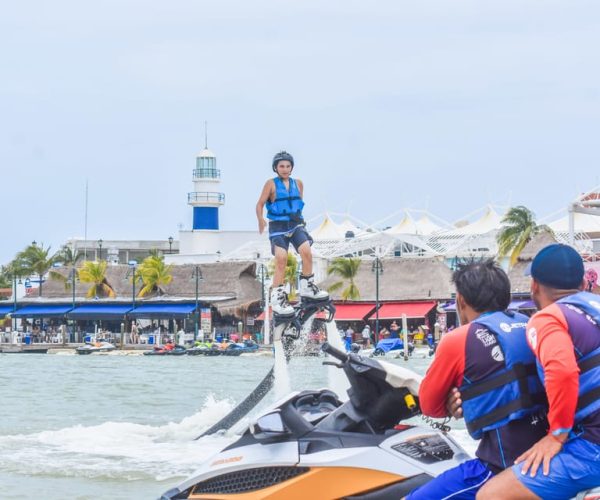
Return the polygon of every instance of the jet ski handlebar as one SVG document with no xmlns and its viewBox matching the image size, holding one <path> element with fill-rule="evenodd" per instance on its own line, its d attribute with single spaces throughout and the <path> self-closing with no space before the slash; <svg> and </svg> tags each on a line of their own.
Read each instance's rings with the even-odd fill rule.
<svg viewBox="0 0 600 500">
<path fill-rule="evenodd" d="M 344 362 L 348 361 L 348 355 L 342 351 L 334 347 L 330 344 L 330 343 L 326 342 L 322 345 L 322 351 L 334 357 L 342 362 Z"/>
</svg>

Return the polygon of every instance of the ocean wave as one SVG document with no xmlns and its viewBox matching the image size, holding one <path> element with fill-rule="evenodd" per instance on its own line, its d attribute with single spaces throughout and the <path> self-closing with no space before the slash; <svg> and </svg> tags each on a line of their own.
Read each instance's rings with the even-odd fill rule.
<svg viewBox="0 0 600 500">
<path fill-rule="evenodd" d="M 177 422 L 172 422 L 159 426 L 154 426 L 125 422 L 108 421 L 94 426 L 77 425 L 57 430 L 45 431 L 29 434 L 19 434 L 0 437 L 0 459 L 4 471 L 22 474 L 135 480 L 152 478 L 159 481 L 171 478 L 186 476 L 194 471 L 202 461 L 218 451 L 235 438 L 233 434 L 220 434 L 194 440 L 202 431 L 215 423 L 233 408 L 233 402 L 229 400 L 215 400 L 214 395 L 208 395 L 198 412 Z"/>
</svg>

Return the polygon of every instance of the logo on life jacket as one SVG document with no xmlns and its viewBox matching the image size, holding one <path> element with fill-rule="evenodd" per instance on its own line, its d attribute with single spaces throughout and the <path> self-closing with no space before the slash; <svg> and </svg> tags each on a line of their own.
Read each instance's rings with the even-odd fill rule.
<svg viewBox="0 0 600 500">
<path fill-rule="evenodd" d="M 499 345 L 497 345 L 492 349 L 491 354 L 492 357 L 495 361 L 500 362 L 504 361 L 505 358 Z"/>
<path fill-rule="evenodd" d="M 483 329 L 477 329 L 475 333 L 476 337 L 481 341 L 484 346 L 484 347 L 488 347 L 497 343 L 496 338 L 495 336 L 486 329 L 482 328 Z"/>
</svg>

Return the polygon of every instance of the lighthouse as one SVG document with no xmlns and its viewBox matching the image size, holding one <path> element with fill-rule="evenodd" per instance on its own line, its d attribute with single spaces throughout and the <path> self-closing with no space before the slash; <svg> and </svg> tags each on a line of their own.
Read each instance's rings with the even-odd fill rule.
<svg viewBox="0 0 600 500">
<path fill-rule="evenodd" d="M 225 194 L 219 191 L 221 178 L 220 171 L 216 166 L 216 157 L 206 146 L 196 158 L 196 165 L 193 171 L 193 177 L 194 191 L 188 193 L 188 205 L 193 208 L 193 230 L 219 230 L 219 207 L 225 204 Z"/>
<path fill-rule="evenodd" d="M 193 190 L 187 193 L 187 205 L 192 208 L 192 225 L 186 229 L 181 228 L 179 232 L 179 252 L 175 254 L 166 254 L 165 259 L 166 263 L 186 264 L 218 261 L 248 242 L 261 238 L 266 238 L 266 234 L 261 235 L 255 230 L 223 230 L 220 225 L 219 208 L 225 204 L 225 195 L 221 189 L 221 172 L 217 167 L 216 156 L 208 147 L 205 132 L 205 147 L 196 157 L 195 164 L 192 174 Z"/>
</svg>

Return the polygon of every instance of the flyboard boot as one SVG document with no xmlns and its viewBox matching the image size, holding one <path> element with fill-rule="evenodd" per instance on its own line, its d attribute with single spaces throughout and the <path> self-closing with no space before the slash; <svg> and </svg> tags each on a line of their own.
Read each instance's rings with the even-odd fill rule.
<svg viewBox="0 0 600 500">
<path fill-rule="evenodd" d="M 324 320 L 328 322 L 332 321 L 335 314 L 335 307 L 328 293 L 324 290 L 320 290 L 314 282 L 314 275 L 308 276 L 300 276 L 299 294 L 301 299 L 300 308 L 298 315 L 299 322 L 301 326 L 319 311 L 327 311 L 327 316 Z"/>
<path fill-rule="evenodd" d="M 300 327 L 296 324 L 297 308 L 292 306 L 288 300 L 288 296 L 282 284 L 280 286 L 273 288 L 271 292 L 271 301 L 273 314 L 274 340 L 282 340 L 284 335 L 292 336 L 297 339 L 298 335 L 295 331 Z M 287 333 L 288 329 L 291 332 Z"/>
</svg>

